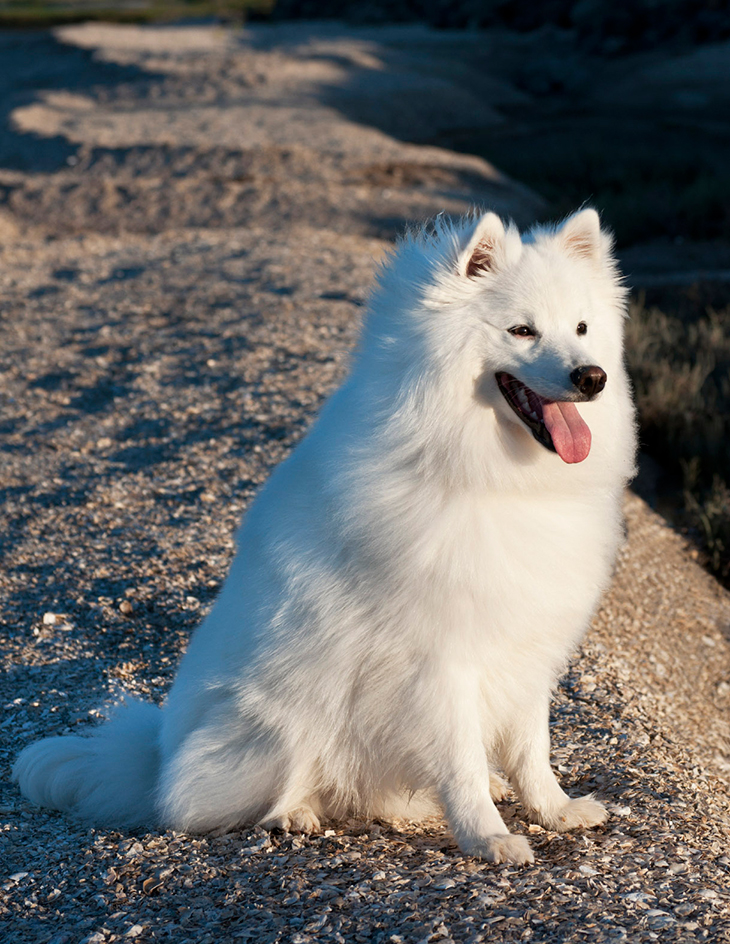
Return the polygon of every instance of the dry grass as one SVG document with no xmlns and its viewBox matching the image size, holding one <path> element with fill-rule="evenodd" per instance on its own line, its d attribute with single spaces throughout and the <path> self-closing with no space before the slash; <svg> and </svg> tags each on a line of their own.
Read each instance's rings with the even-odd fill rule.
<svg viewBox="0 0 730 944">
<path fill-rule="evenodd" d="M 730 578 L 730 370 L 730 304 L 719 304 L 722 295 L 696 286 L 687 292 L 675 292 L 652 301 L 641 295 L 631 303 L 627 343 L 629 366 L 635 388 L 640 420 L 642 445 L 666 471 L 663 491 L 670 507 L 674 506 L 673 520 L 698 542 L 708 567 L 726 583 Z"/>
</svg>

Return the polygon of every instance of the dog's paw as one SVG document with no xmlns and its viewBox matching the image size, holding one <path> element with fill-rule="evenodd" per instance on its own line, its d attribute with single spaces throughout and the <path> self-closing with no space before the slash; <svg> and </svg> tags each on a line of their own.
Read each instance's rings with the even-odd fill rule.
<svg viewBox="0 0 730 944">
<path fill-rule="evenodd" d="M 534 856 L 531 848 L 526 838 L 522 836 L 510 834 L 501 834 L 482 838 L 469 845 L 464 851 L 468 854 L 494 864 L 502 863 L 529 864 L 534 862 Z"/>
<path fill-rule="evenodd" d="M 502 777 L 494 773 L 489 773 L 489 785 L 490 795 L 493 801 L 497 802 L 503 800 L 508 796 L 510 789 L 508 782 Z"/>
<path fill-rule="evenodd" d="M 578 828 L 591 828 L 602 824 L 608 819 L 608 813 L 605 807 L 591 795 L 570 799 L 566 804 L 549 814 L 537 813 L 536 817 L 542 826 L 559 832 L 563 832 Z"/>
<path fill-rule="evenodd" d="M 308 834 L 320 832 L 321 827 L 320 820 L 310 807 L 302 806 L 287 813 L 272 817 L 259 823 L 265 829 Z"/>
</svg>

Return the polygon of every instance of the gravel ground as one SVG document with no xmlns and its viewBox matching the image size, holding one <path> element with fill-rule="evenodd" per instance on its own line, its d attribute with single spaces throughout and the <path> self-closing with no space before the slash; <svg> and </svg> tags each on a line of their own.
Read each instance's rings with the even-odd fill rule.
<svg viewBox="0 0 730 944">
<path fill-rule="evenodd" d="M 220 837 L 89 828 L 28 805 L 9 782 L 9 768 L 20 747 L 39 736 L 89 728 L 122 689 L 162 701 L 186 640 L 225 578 L 234 529 L 257 487 L 303 433 L 322 401 L 344 375 L 376 263 L 403 219 L 491 200 L 528 218 L 540 201 L 481 161 L 399 142 L 347 118 L 342 101 L 368 101 L 362 71 L 376 71 L 397 116 L 430 96 L 449 96 L 448 83 L 425 68 L 429 35 L 415 28 L 409 63 L 392 64 L 392 31 L 368 31 L 293 40 L 289 28 L 234 35 L 204 28 L 166 30 L 95 27 L 62 31 L 67 46 L 42 33 L 23 41 L 45 44 L 32 81 L 51 92 L 10 91 L 12 129 L 1 136 L 0 260 L 2 512 L 0 735 L 2 842 L 0 937 L 10 944 L 101 944 L 112 941 L 403 942 L 730 941 L 729 795 L 730 597 L 695 564 L 690 548 L 636 497 L 627 496 L 628 541 L 609 595 L 553 702 L 554 763 L 568 792 L 596 790 L 612 812 L 605 828 L 564 836 L 527 825 L 516 802 L 502 804 L 512 830 L 529 834 L 538 861 L 533 867 L 492 866 L 461 856 L 442 822 L 395 830 L 385 824 L 349 822 L 310 839 L 249 829 Z M 503 88 L 481 102 L 484 121 L 494 119 Z"/>
</svg>

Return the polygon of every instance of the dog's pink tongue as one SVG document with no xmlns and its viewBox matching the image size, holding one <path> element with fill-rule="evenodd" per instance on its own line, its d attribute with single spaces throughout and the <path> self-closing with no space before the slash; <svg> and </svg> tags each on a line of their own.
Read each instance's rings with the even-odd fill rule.
<svg viewBox="0 0 730 944">
<path fill-rule="evenodd" d="M 544 422 L 552 438 L 555 449 L 563 461 L 567 463 L 577 463 L 583 461 L 589 454 L 591 446 L 591 435 L 590 430 L 580 415 L 575 405 L 571 402 L 543 402 L 542 406 Z"/>
</svg>

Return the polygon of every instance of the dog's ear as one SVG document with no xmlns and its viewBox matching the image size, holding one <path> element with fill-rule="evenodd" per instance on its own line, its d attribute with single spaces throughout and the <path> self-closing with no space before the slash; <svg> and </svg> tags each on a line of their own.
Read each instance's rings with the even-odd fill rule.
<svg viewBox="0 0 730 944">
<path fill-rule="evenodd" d="M 599 215 L 593 207 L 581 210 L 569 217 L 557 233 L 557 238 L 568 255 L 597 263 L 603 260 L 605 249 L 610 248 L 610 240 L 601 232 Z"/>
<path fill-rule="evenodd" d="M 506 261 L 506 235 L 504 226 L 500 218 L 494 212 L 489 212 L 479 220 L 466 246 L 459 255 L 458 268 L 461 275 L 470 278 L 474 278 L 497 269 Z"/>
</svg>

